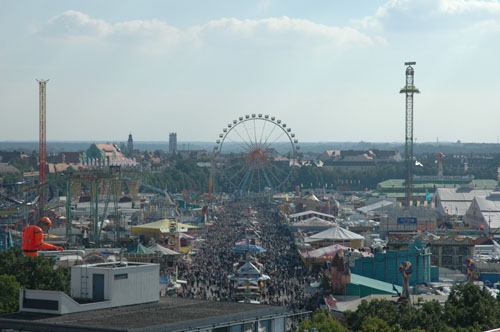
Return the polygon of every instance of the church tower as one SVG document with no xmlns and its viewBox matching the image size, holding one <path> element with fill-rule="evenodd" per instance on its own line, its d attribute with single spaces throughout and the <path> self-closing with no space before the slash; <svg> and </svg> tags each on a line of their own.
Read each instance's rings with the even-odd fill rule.
<svg viewBox="0 0 500 332">
<path fill-rule="evenodd" d="M 133 140 L 131 132 L 128 137 L 127 150 L 129 151 L 127 151 L 129 156 L 132 156 L 133 152 Z"/>
<path fill-rule="evenodd" d="M 177 152 L 177 134 L 175 133 L 169 133 L 169 154 L 173 155 L 174 154 Z"/>
</svg>

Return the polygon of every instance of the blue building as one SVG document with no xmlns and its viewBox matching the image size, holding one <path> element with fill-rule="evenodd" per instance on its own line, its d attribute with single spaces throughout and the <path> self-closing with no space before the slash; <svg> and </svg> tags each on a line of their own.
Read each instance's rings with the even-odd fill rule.
<svg viewBox="0 0 500 332">
<path fill-rule="evenodd" d="M 375 253 L 373 257 L 365 257 L 357 259 L 354 265 L 351 269 L 352 273 L 397 285 L 402 285 L 402 276 L 399 270 L 400 264 L 405 261 L 410 261 L 412 265 L 413 271 L 410 278 L 410 285 L 413 285 L 426 282 L 431 282 L 431 252 L 427 245 L 418 241 L 409 244 L 408 249 L 402 250 L 391 250 L 384 253 Z"/>
</svg>

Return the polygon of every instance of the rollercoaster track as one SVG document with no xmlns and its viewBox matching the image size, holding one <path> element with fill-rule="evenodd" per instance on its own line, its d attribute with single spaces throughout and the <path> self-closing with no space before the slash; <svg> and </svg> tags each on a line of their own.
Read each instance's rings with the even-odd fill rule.
<svg viewBox="0 0 500 332">
<path fill-rule="evenodd" d="M 0 201 L 2 201 L 23 193 L 37 189 L 47 185 L 51 183 L 53 181 L 48 181 L 48 182 L 25 188 L 17 192 L 6 195 L 0 197 Z"/>
</svg>

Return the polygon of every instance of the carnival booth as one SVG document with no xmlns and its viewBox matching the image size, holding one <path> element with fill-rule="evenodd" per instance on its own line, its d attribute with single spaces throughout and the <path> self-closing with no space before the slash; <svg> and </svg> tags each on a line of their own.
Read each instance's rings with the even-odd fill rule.
<svg viewBox="0 0 500 332">
<path fill-rule="evenodd" d="M 155 252 L 160 254 L 161 257 L 160 262 L 160 271 L 164 271 L 175 268 L 175 262 L 184 254 L 164 247 L 157 243 L 156 243 L 149 247 L 149 249 Z"/>
<path fill-rule="evenodd" d="M 155 263 L 159 264 L 162 256 L 159 252 L 156 252 L 144 246 L 140 243 L 137 243 L 134 245 L 126 251 L 125 250 L 124 257 L 128 260 L 126 261 L 134 262 L 151 263 Z"/>
<path fill-rule="evenodd" d="M 309 270 L 311 270 L 314 268 L 319 268 L 324 265 L 325 262 L 331 262 L 337 254 L 343 254 L 348 247 L 336 244 L 330 246 L 308 251 L 300 253 L 301 258 L 304 263 Z"/>
<path fill-rule="evenodd" d="M 187 224 L 177 222 L 173 219 L 164 219 L 142 225 L 132 226 L 130 229 L 131 234 L 138 236 L 143 235 L 147 238 L 161 239 L 166 236 L 172 233 L 172 229 L 175 232 L 181 232 L 186 234 L 192 236 L 198 233 L 200 229 L 199 227 Z"/>
</svg>

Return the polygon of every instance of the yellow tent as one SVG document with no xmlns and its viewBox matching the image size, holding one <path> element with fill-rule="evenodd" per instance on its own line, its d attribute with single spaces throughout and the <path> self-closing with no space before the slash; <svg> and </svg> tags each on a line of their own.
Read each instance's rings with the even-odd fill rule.
<svg viewBox="0 0 500 332">
<path fill-rule="evenodd" d="M 171 222 L 175 222 L 175 220 L 169 219 L 163 219 L 161 220 L 136 226 L 132 226 L 130 229 L 132 235 L 143 235 L 141 234 L 148 235 L 158 237 L 164 235 L 170 234 L 170 226 Z M 177 230 L 180 232 L 188 232 L 192 230 L 199 229 L 199 227 L 181 223 L 177 223 Z"/>
</svg>

